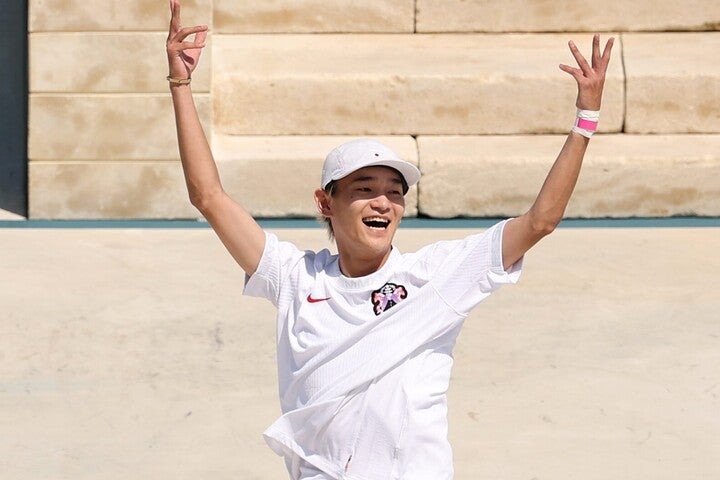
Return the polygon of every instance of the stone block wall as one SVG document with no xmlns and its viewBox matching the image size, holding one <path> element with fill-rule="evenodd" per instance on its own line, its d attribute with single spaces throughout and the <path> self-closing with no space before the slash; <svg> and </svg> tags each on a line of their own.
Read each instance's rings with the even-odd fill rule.
<svg viewBox="0 0 720 480">
<path fill-rule="evenodd" d="M 255 215 L 264 217 L 315 216 L 312 192 L 318 184 L 322 159 L 333 146 L 356 136 L 377 136 L 420 167 L 425 176 L 408 197 L 408 214 L 437 217 L 518 215 L 530 206 L 574 119 L 575 82 L 556 65 L 573 62 L 566 45 L 571 38 L 587 53 L 594 30 L 617 39 L 606 84 L 600 133 L 593 138 L 568 215 L 578 217 L 720 215 L 720 67 L 714 59 L 720 49 L 720 4 L 716 0 L 623 2 L 614 0 L 591 6 L 570 1 L 426 0 L 314 1 L 185 0 L 182 4 L 183 25 L 208 24 L 212 32 L 193 80 L 195 99 L 227 190 Z M 165 0 L 30 0 L 29 199 L 29 218 L 196 218 L 198 214 L 188 201 L 178 157 L 164 48 L 169 11 Z"/>
</svg>

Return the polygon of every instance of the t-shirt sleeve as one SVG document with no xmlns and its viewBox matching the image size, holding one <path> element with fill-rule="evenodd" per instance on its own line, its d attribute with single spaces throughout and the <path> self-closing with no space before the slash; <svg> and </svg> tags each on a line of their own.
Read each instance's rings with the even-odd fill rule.
<svg viewBox="0 0 720 480">
<path fill-rule="evenodd" d="M 284 281 L 286 281 L 293 266 L 305 256 L 305 252 L 300 250 L 293 244 L 279 241 L 276 235 L 265 231 L 266 239 L 264 250 L 259 264 L 253 276 L 246 276 L 244 295 L 265 298 L 269 300 L 277 307 L 280 293 Z"/>
<path fill-rule="evenodd" d="M 506 271 L 503 267 L 502 244 L 502 236 L 507 219 L 478 234 L 471 235 L 461 240 L 437 243 L 427 258 L 428 268 L 432 269 L 431 282 L 436 290 L 449 305 L 460 313 L 466 314 L 481 301 L 503 285 L 518 283 L 522 268 L 522 258 Z"/>
</svg>

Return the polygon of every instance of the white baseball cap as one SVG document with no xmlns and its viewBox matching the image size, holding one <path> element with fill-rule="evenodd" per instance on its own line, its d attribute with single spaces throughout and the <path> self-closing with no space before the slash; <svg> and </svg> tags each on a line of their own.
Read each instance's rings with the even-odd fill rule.
<svg viewBox="0 0 720 480">
<path fill-rule="evenodd" d="M 420 178 L 421 174 L 418 168 L 412 164 L 402 159 L 388 147 L 377 141 L 369 139 L 356 139 L 334 148 L 327 156 L 324 162 L 321 181 L 321 185 L 323 189 L 332 181 L 341 179 L 362 168 L 372 166 L 385 166 L 393 168 L 400 172 L 409 187 L 417 183 Z"/>
</svg>

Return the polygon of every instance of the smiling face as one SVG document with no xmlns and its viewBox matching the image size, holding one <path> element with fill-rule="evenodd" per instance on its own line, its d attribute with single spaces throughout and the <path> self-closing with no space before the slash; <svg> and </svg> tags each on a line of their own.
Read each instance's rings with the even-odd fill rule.
<svg viewBox="0 0 720 480">
<path fill-rule="evenodd" d="M 386 167 L 375 166 L 362 168 L 337 181 L 332 197 L 319 188 L 315 193 L 316 199 L 320 213 L 331 221 L 340 257 L 341 267 L 345 275 L 352 276 L 366 275 L 380 268 L 388 258 L 392 245 L 392 241 L 405 209 L 402 177 L 396 170 Z"/>
</svg>

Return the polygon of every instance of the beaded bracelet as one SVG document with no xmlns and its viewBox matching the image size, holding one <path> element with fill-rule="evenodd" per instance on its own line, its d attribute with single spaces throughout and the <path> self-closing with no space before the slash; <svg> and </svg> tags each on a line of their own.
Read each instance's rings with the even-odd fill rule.
<svg viewBox="0 0 720 480">
<path fill-rule="evenodd" d="M 168 81 L 172 84 L 182 85 L 186 85 L 191 83 L 191 79 L 190 77 L 183 79 L 178 79 L 172 78 L 169 74 L 166 78 L 167 82 Z"/>
</svg>

